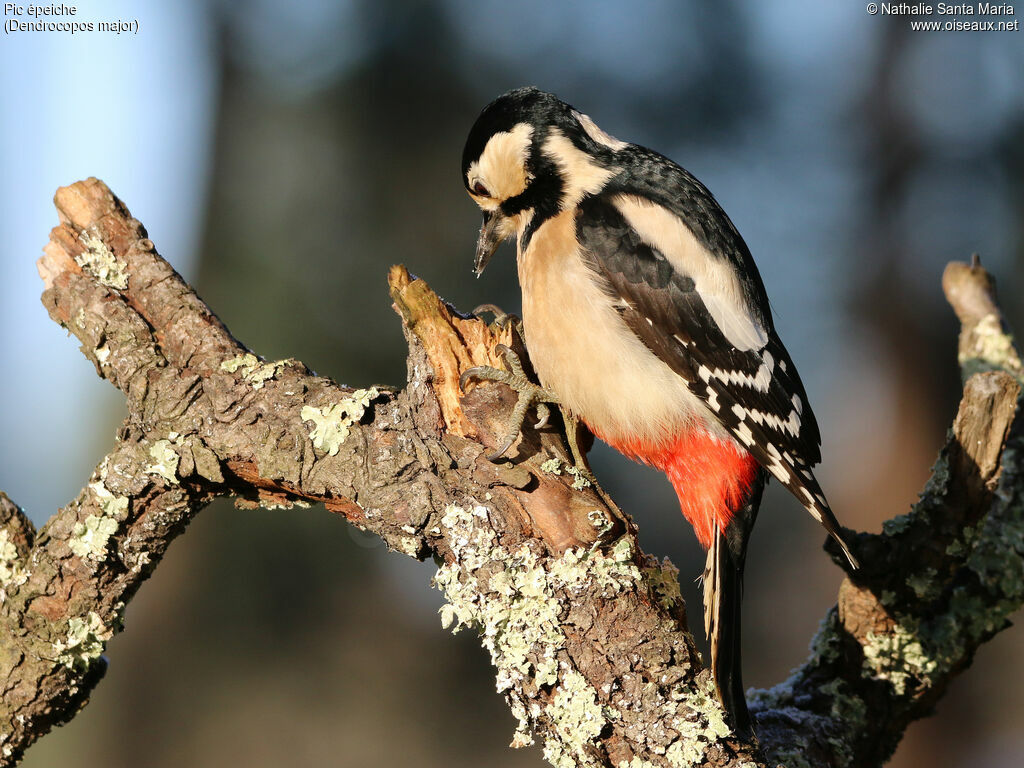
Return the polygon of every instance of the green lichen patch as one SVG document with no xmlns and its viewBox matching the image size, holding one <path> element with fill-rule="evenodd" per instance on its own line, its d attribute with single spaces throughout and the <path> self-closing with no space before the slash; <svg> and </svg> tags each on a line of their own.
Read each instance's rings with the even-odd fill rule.
<svg viewBox="0 0 1024 768">
<path fill-rule="evenodd" d="M 830 713 L 835 722 L 842 723 L 852 728 L 857 728 L 859 724 L 866 723 L 868 713 L 867 706 L 861 697 L 849 694 L 849 684 L 840 678 L 836 678 L 820 687 L 820 691 L 831 698 L 831 704 Z"/>
<path fill-rule="evenodd" d="M 666 557 L 660 565 L 648 566 L 641 569 L 644 576 L 659 604 L 664 609 L 669 610 L 682 602 L 681 590 L 678 579 L 679 571 Z"/>
<path fill-rule="evenodd" d="M 104 484 L 103 479 L 89 484 L 88 489 L 92 490 L 105 516 L 118 520 L 122 520 L 126 517 L 129 505 L 129 498 L 114 495 Z M 106 467 L 105 462 L 100 472 L 105 478 Z"/>
<path fill-rule="evenodd" d="M 540 466 L 541 471 L 555 475 L 561 475 L 562 471 L 561 467 L 562 463 L 561 459 L 557 457 L 554 457 L 543 462 Z"/>
<path fill-rule="evenodd" d="M 496 668 L 498 692 L 506 691 L 530 674 L 537 685 L 550 685 L 557 681 L 556 653 L 566 643 L 559 621 L 559 603 L 552 596 L 546 573 L 527 542 L 514 553 L 500 547 L 488 520 L 486 508 L 478 505 L 470 509 L 449 505 L 440 523 L 447 529 L 454 562 L 441 565 L 433 583 L 445 593 L 448 602 L 441 610 L 442 625 L 456 632 L 465 625 L 477 628 Z M 516 713 L 520 721 L 513 742 L 526 744 L 533 723 L 523 706 Z"/>
<path fill-rule="evenodd" d="M 990 515 L 978 527 L 969 541 L 972 547 L 966 565 L 975 574 L 984 588 L 998 599 L 999 614 L 1007 615 L 1018 607 L 1024 598 L 1024 499 L 1019 491 L 1015 495 L 1008 490 L 1023 487 L 1024 479 L 1019 476 L 1024 469 L 1018 449 L 1007 449 L 1004 454 L 1003 471 L 1000 483 L 1000 507 L 997 513 Z"/>
<path fill-rule="evenodd" d="M 113 635 L 112 630 L 106 627 L 97 613 L 90 611 L 86 618 L 72 617 L 69 621 L 68 633 L 65 640 L 54 643 L 57 662 L 67 667 L 83 669 L 102 654 L 106 643 Z"/>
<path fill-rule="evenodd" d="M 559 686 L 545 710 L 545 715 L 550 725 L 543 752 L 545 759 L 558 768 L 572 768 L 598 764 L 585 748 L 594 744 L 607 722 L 605 715 L 597 700 L 596 691 L 581 674 L 571 669 L 562 674 Z"/>
<path fill-rule="evenodd" d="M 634 554 L 631 542 L 624 537 L 614 545 L 607 555 L 598 550 L 589 551 L 581 548 L 569 550 L 550 563 L 550 575 L 555 587 L 562 587 L 576 591 L 596 585 L 603 597 L 613 596 L 641 579 L 641 573 L 633 561 Z"/>
<path fill-rule="evenodd" d="M 581 490 L 592 485 L 590 481 L 580 469 L 573 465 L 565 462 L 556 456 L 543 462 L 540 466 L 540 470 L 549 474 L 561 476 L 564 468 L 564 472 L 574 477 L 572 487 L 576 490 Z"/>
<path fill-rule="evenodd" d="M 440 610 L 442 625 L 455 631 L 467 625 L 477 629 L 497 671 L 497 690 L 511 694 L 513 712 L 520 721 L 512 742 L 516 747 L 531 743 L 534 722 L 541 712 L 527 712 L 526 706 L 516 702 L 516 685 L 549 686 L 560 684 L 550 705 L 556 708 L 543 714 L 555 725 L 549 733 L 546 755 L 555 765 L 569 765 L 568 759 L 578 761 L 586 752 L 583 746 L 599 734 L 607 717 L 597 705 L 596 693 L 577 672 L 563 672 L 559 683 L 558 654 L 566 645 L 559 594 L 588 589 L 610 598 L 642 578 L 633 560 L 635 554 L 630 540 L 621 540 L 607 553 L 579 548 L 547 561 L 536 553 L 537 542 L 525 542 L 513 551 L 500 545 L 490 525 L 487 508 L 479 505 L 471 508 L 449 505 L 440 523 L 447 530 L 453 561 L 440 566 L 433 583 L 445 593 L 448 603 Z"/>
<path fill-rule="evenodd" d="M 864 666 L 874 679 L 888 681 L 896 694 L 901 696 L 905 694 L 910 682 L 918 686 L 928 684 L 931 676 L 938 667 L 938 662 L 922 645 L 919 635 L 919 625 L 908 619 L 904 619 L 891 632 L 878 634 L 872 633 L 868 634 L 863 645 L 864 659 Z"/>
<path fill-rule="evenodd" d="M 105 459 L 96 472 L 96 479 L 87 486 L 93 495 L 95 504 L 100 508 L 100 514 L 88 514 L 83 521 L 75 523 L 68 541 L 68 546 L 74 554 L 81 558 L 101 562 L 106 558 L 108 541 L 118 531 L 119 523 L 127 518 L 130 499 L 113 493 L 105 485 L 107 474 L 107 459 Z"/>
<path fill-rule="evenodd" d="M 966 528 L 946 548 L 946 553 L 963 564 L 947 593 L 939 571 L 928 568 L 907 578 L 907 583 L 917 596 L 928 601 L 915 616 L 899 612 L 902 604 L 894 590 L 884 590 L 879 599 L 895 623 L 892 630 L 868 634 L 863 643 L 862 677 L 889 683 L 895 706 L 913 706 L 927 689 L 942 684 L 970 658 L 979 644 L 1007 626 L 1009 616 L 1024 602 L 1024 497 L 1020 490 L 1022 467 L 1019 442 L 1011 442 L 1003 452 L 1001 477 L 991 509 L 978 525 Z M 797 694 L 805 694 L 806 677 L 820 666 L 835 663 L 849 637 L 838 618 L 837 608 L 831 610 L 811 644 L 812 657 L 785 682 L 768 691 L 756 691 L 749 699 L 753 711 L 797 706 Z M 864 701 L 843 681 L 836 680 L 816 689 L 830 698 L 831 710 L 814 730 L 828 729 L 836 735 L 828 737 L 840 766 L 855 764 L 848 747 L 870 726 L 870 716 Z M 926 500 L 911 514 L 886 525 L 886 534 L 899 533 L 927 511 L 927 496 L 943 494 L 948 484 L 948 464 L 940 459 L 924 495 Z M 777 751 L 770 757 L 791 766 L 807 766 L 797 743 L 793 751 Z"/>
<path fill-rule="evenodd" d="M 532 731 L 534 721 L 541 710 L 540 705 L 536 702 L 532 702 L 523 696 L 508 694 L 507 699 L 512 714 L 518 721 L 517 727 L 509 746 L 513 748 L 522 748 L 533 744 L 535 740 Z M 532 718 L 528 713 L 527 707 L 536 715 Z"/>
<path fill-rule="evenodd" d="M 154 462 L 145 468 L 145 472 L 163 477 L 170 484 L 178 484 L 177 472 L 180 459 L 179 453 L 175 450 L 177 434 L 172 432 L 169 439 L 162 439 L 155 442 L 150 448 L 149 453 Z"/>
<path fill-rule="evenodd" d="M 960 558 L 966 555 L 969 550 L 966 542 L 959 539 L 954 539 L 946 548 L 945 553 L 950 556 L 956 558 Z"/>
<path fill-rule="evenodd" d="M 1015 489 L 1020 487 L 1019 474 L 1021 470 L 1017 445 L 1011 445 L 1004 451 L 1002 473 L 994 507 L 978 526 L 964 531 L 955 551 L 965 558 L 966 570 L 978 578 L 976 584 L 962 583 L 951 590 L 946 610 L 922 619 L 898 615 L 895 631 L 882 635 L 869 635 L 864 647 L 865 668 L 873 677 L 890 681 L 898 695 L 910 691 L 912 686 L 930 686 L 969 656 L 978 643 L 1006 626 L 1009 615 L 1019 608 L 1024 598 L 1024 503 Z M 917 594 L 931 597 L 940 593 L 935 574 L 927 570 L 907 581 Z"/>
<path fill-rule="evenodd" d="M 819 624 L 818 630 L 813 637 L 810 643 L 810 651 L 813 659 L 820 663 L 831 663 L 840 657 L 842 646 L 840 639 L 841 629 L 837 611 L 834 607 Z"/>
<path fill-rule="evenodd" d="M 913 574 L 907 579 L 906 583 L 920 599 L 929 599 L 936 596 L 941 588 L 941 584 L 937 579 L 937 571 L 933 568 L 928 567 L 923 569 L 921 572 Z"/>
<path fill-rule="evenodd" d="M 662 727 L 661 722 L 640 734 L 647 750 L 664 758 L 656 764 L 679 768 L 691 768 L 704 762 L 709 747 L 730 735 L 730 730 L 725 721 L 724 714 L 715 694 L 713 680 L 708 672 L 697 677 L 694 687 L 683 687 L 666 690 L 652 681 L 647 683 L 642 694 L 646 711 L 663 714 L 666 726 Z M 638 756 L 628 761 L 620 761 L 619 768 L 645 768 L 653 763 Z"/>
<path fill-rule="evenodd" d="M 269 362 L 262 361 L 255 355 L 251 353 L 244 353 L 221 363 L 220 369 L 230 373 L 241 372 L 243 380 L 251 384 L 254 389 L 261 389 L 267 380 L 273 379 L 280 369 L 297 361 L 291 359 Z"/>
<path fill-rule="evenodd" d="M 127 264 L 117 259 L 112 252 L 101 239 L 93 234 L 82 233 L 81 241 L 87 249 L 75 257 L 75 261 L 88 274 L 107 287 L 119 290 L 125 290 L 128 286 Z"/>
<path fill-rule="evenodd" d="M 724 719 L 724 714 L 714 692 L 714 684 L 709 676 L 705 676 L 695 689 L 678 692 L 672 696 L 680 705 L 677 710 L 678 714 L 672 721 L 672 727 L 680 736 L 666 749 L 665 756 L 671 768 L 688 768 L 701 762 L 709 745 L 729 735 L 730 730 Z"/>
<path fill-rule="evenodd" d="M 337 454 L 342 443 L 347 439 L 351 427 L 361 419 L 371 401 L 381 394 L 377 386 L 366 389 L 359 389 L 352 392 L 350 396 L 335 404 L 323 407 L 304 406 L 300 413 L 301 420 L 313 422 L 314 427 L 309 434 L 314 447 L 332 456 Z"/>
<path fill-rule="evenodd" d="M 244 353 L 221 363 L 220 370 L 233 373 L 239 370 L 248 371 L 256 367 L 260 362 L 259 358 L 255 355 L 251 353 Z"/>
<path fill-rule="evenodd" d="M 635 756 L 629 761 L 621 760 L 617 767 L 618 768 L 657 768 L 654 763 Z"/>
<path fill-rule="evenodd" d="M 614 527 L 614 523 L 610 517 L 604 512 L 598 509 L 594 509 L 587 513 L 588 520 L 597 532 L 600 538 Z"/>
<path fill-rule="evenodd" d="M 525 543 L 513 553 L 495 545 L 492 532 L 482 526 L 460 529 L 456 544 L 457 562 L 440 567 L 434 583 L 444 591 L 450 603 L 442 608 L 442 624 L 456 631 L 463 626 L 473 626 L 479 629 L 497 671 L 497 690 L 507 691 L 530 674 L 537 685 L 552 685 L 557 679 L 556 653 L 566 642 L 559 623 L 560 605 L 553 596 L 547 574 L 529 545 Z M 450 507 L 443 522 L 451 523 L 453 511 Z M 486 564 L 488 573 L 481 572 Z"/>
<path fill-rule="evenodd" d="M 899 515 L 883 522 L 883 533 L 887 536 L 893 536 L 906 530 L 915 522 L 916 518 L 915 513 L 906 513 L 908 514 Z"/>
<path fill-rule="evenodd" d="M 9 539 L 9 530 L 0 528 L 0 587 L 16 586 L 24 582 L 26 574 L 20 564 L 16 545 Z"/>
<path fill-rule="evenodd" d="M 403 536 L 398 539 L 397 546 L 398 551 L 413 558 L 418 559 L 421 548 L 421 543 L 419 539 L 413 536 Z"/>
<path fill-rule="evenodd" d="M 965 380 L 975 373 L 994 370 L 1006 370 L 1021 380 L 1022 363 L 1015 349 L 1012 336 L 1004 332 L 1000 318 L 995 314 L 989 314 L 981 319 L 973 329 L 973 343 L 968 355 L 962 350 L 958 355 L 958 361 L 962 369 Z"/>
<path fill-rule="evenodd" d="M 592 485 L 590 481 L 580 469 L 574 466 L 567 466 L 566 470 L 569 474 L 575 476 L 571 487 L 577 490 L 581 490 Z"/>
<path fill-rule="evenodd" d="M 118 523 L 113 518 L 105 516 L 98 516 L 90 514 L 81 522 L 76 523 L 67 544 L 72 552 L 81 558 L 99 561 L 105 559 L 107 545 L 110 537 L 117 531 Z"/>
</svg>

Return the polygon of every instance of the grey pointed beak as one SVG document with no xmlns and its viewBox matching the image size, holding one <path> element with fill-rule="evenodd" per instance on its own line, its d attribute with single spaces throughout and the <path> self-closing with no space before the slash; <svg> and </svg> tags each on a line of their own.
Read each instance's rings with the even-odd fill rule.
<svg viewBox="0 0 1024 768">
<path fill-rule="evenodd" d="M 502 241 L 501 231 L 504 218 L 500 212 L 484 211 L 482 224 L 479 235 L 475 254 L 474 267 L 476 276 L 479 277 Z"/>
</svg>

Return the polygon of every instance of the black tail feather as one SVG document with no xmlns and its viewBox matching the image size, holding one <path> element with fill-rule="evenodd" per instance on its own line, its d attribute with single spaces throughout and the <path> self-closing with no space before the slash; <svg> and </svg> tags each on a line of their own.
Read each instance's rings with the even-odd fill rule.
<svg viewBox="0 0 1024 768">
<path fill-rule="evenodd" d="M 718 530 L 709 552 L 704 579 L 705 626 L 711 648 L 711 664 L 718 697 L 727 713 L 730 727 L 740 736 L 754 741 L 753 725 L 746 704 L 742 679 L 741 648 L 741 607 L 743 587 L 743 574 L 747 545 L 757 514 L 766 479 L 766 472 L 760 468 L 748 494 L 748 500 L 735 514 L 724 534 Z"/>
</svg>

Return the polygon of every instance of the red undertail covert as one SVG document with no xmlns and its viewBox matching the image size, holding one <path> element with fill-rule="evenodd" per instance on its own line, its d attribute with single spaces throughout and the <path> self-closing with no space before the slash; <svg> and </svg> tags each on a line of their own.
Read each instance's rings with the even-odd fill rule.
<svg viewBox="0 0 1024 768">
<path fill-rule="evenodd" d="M 716 437 L 699 428 L 677 435 L 666 443 L 652 444 L 639 440 L 605 441 L 621 453 L 654 467 L 665 473 L 675 489 L 683 515 L 692 526 L 701 545 L 707 550 L 711 545 L 715 524 L 724 532 L 734 513 L 744 502 L 758 467 L 757 460 L 732 440 Z"/>
</svg>

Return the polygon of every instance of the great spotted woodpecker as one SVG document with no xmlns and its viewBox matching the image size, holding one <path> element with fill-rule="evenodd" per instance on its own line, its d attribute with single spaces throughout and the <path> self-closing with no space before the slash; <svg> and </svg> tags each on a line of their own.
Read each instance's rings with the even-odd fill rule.
<svg viewBox="0 0 1024 768">
<path fill-rule="evenodd" d="M 718 695 L 736 732 L 753 735 L 744 696 L 740 664 L 740 604 L 746 548 L 767 478 L 777 478 L 837 542 L 854 568 L 857 564 L 811 468 L 820 461 L 820 433 L 796 368 L 775 331 L 764 286 L 744 240 L 707 188 L 682 167 L 654 151 L 611 137 L 585 115 L 537 88 L 519 88 L 498 98 L 484 109 L 468 136 L 462 160 L 463 183 L 484 214 L 474 263 L 478 276 L 502 240 L 516 236 L 525 342 L 543 389 L 518 376 L 475 370 L 470 375 L 497 378 L 532 391 L 524 402 L 555 401 L 619 452 L 663 470 L 674 487 L 682 510 L 709 556 L 704 574 L 705 621 Z M 521 427 L 523 413 L 510 430 L 510 443 Z"/>
</svg>

